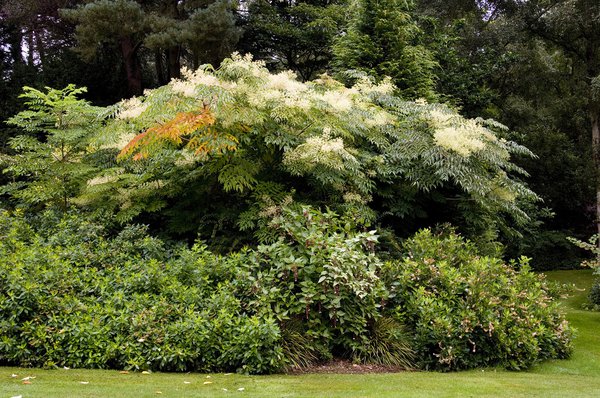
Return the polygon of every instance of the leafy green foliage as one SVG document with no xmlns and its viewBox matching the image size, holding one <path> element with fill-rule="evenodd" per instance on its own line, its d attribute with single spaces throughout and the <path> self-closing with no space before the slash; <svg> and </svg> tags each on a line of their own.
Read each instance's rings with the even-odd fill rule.
<svg viewBox="0 0 600 398">
<path fill-rule="evenodd" d="M 199 370 L 215 370 L 263 373 L 278 369 L 283 364 L 279 329 L 274 319 L 267 314 L 247 315 L 242 302 L 234 296 L 232 282 L 221 271 L 235 272 L 238 263 L 216 257 L 199 245 L 190 250 L 166 246 L 161 241 L 149 237 L 143 228 L 129 227 L 110 240 L 101 227 L 74 215 L 57 218 L 50 213 L 42 215 L 35 230 L 28 226 L 32 220 L 2 211 L 0 252 L 0 306 L 2 315 L 0 319 L 0 363 L 27 366 L 60 366 L 98 368 L 157 369 L 168 371 Z"/>
<path fill-rule="evenodd" d="M 240 20 L 244 32 L 240 42 L 239 48 L 254 55 L 258 59 L 265 60 L 270 70 L 293 70 L 304 81 L 312 80 L 327 69 L 332 57 L 332 43 L 340 30 L 345 18 L 345 1 L 330 1 L 312 0 L 300 2 L 290 1 L 274 1 L 260 0 L 249 2 L 247 15 L 241 15 Z"/>
<path fill-rule="evenodd" d="M 214 119 L 208 110 L 206 109 L 199 113 L 190 112 L 186 113 L 179 113 L 171 120 L 159 125 L 150 128 L 144 132 L 136 136 L 128 145 L 123 148 L 119 154 L 120 157 L 128 157 L 135 153 L 132 159 L 137 160 L 148 157 L 150 153 L 155 151 L 157 147 L 165 146 L 170 143 L 175 145 L 182 144 L 184 139 L 186 140 L 186 148 L 195 150 L 196 155 L 205 152 L 213 152 L 213 148 L 207 148 L 204 137 L 196 135 L 191 138 L 186 137 L 200 130 L 205 133 L 210 134 L 210 130 L 207 127 L 214 123 Z M 230 145 L 228 149 L 235 149 L 234 145 Z"/>
<path fill-rule="evenodd" d="M 294 366 L 306 366 L 333 356 L 364 362 L 410 367 L 416 362 L 421 366 L 446 370 L 498 365 L 517 370 L 545 358 L 561 358 L 569 355 L 571 330 L 558 311 L 543 281 L 525 268 L 517 272 L 497 259 L 476 257 L 473 246 L 455 235 L 433 236 L 426 230 L 408 242 L 409 258 L 384 265 L 373 251 L 377 238 L 374 232 L 356 232 L 354 220 L 328 212 L 323 213 L 306 206 L 289 204 L 265 210 L 266 228 L 273 228 L 278 236 L 273 243 L 223 256 L 215 255 L 199 242 L 191 248 L 169 245 L 148 235 L 145 227 L 129 226 L 111 238 L 103 227 L 75 214 L 44 212 L 33 218 L 19 213 L 0 212 L 0 363 L 27 366 L 57 366 L 107 368 L 152 369 L 175 371 L 237 371 L 260 374 Z"/>
<path fill-rule="evenodd" d="M 296 207 L 278 209 L 270 224 L 282 235 L 275 243 L 224 257 L 212 255 L 200 243 L 189 249 L 168 246 L 147 234 L 143 227 L 127 227 L 114 238 L 108 238 L 102 228 L 75 215 L 57 216 L 47 212 L 35 220 L 27 220 L 21 215 L 2 212 L 0 279 L 3 285 L 0 296 L 2 343 L 0 347 L 0 362 L 32 366 L 117 367 L 170 370 L 236 370 L 254 373 L 264 373 L 279 369 L 284 364 L 302 366 L 338 354 L 361 360 L 408 366 L 412 359 L 412 352 L 400 325 L 379 319 L 380 303 L 387 292 L 376 275 L 380 262 L 366 247 L 372 247 L 376 240 L 374 233 L 354 233 L 350 220 L 342 220 L 334 214 Z"/>
<path fill-rule="evenodd" d="M 549 358 L 564 358 L 570 356 L 572 330 L 550 297 L 550 290 L 542 277 L 531 272 L 524 257 L 519 263 L 508 265 L 495 258 L 478 256 L 472 243 L 468 242 L 453 232 L 435 235 L 429 230 L 423 230 L 406 242 L 407 257 L 401 261 L 388 263 L 384 275 L 392 289 L 390 303 L 399 320 L 415 333 L 416 350 L 424 368 L 449 370 L 498 365 L 515 370 L 527 368 L 539 361 Z"/>
<path fill-rule="evenodd" d="M 61 90 L 46 88 L 45 92 L 27 86 L 21 97 L 25 99 L 28 109 L 11 118 L 8 122 L 21 128 L 28 134 L 11 138 L 9 144 L 17 155 L 4 157 L 8 165 L 4 171 L 13 178 L 12 182 L 3 187 L 3 191 L 15 198 L 18 206 L 57 207 L 65 211 L 70 205 L 70 200 L 80 192 L 88 177 L 93 175 L 94 170 L 86 160 L 91 137 L 101 125 L 101 110 L 76 97 L 87 90 L 70 85 Z"/>
<path fill-rule="evenodd" d="M 283 336 L 290 336 L 292 344 L 285 346 L 287 355 L 293 364 L 304 364 L 336 354 L 357 360 L 411 367 L 412 351 L 400 325 L 381 319 L 381 303 L 387 296 L 387 290 L 377 275 L 382 264 L 373 252 L 377 239 L 375 231 L 356 233 L 355 224 L 350 218 L 341 218 L 331 211 L 322 213 L 311 208 L 291 205 L 282 207 L 274 206 L 265 210 L 265 215 L 270 220 L 266 227 L 274 230 L 278 236 L 274 243 L 260 246 L 253 252 L 249 252 L 242 263 L 245 270 L 239 277 L 241 281 L 248 281 L 246 288 L 249 306 L 259 312 L 269 307 L 285 329 L 288 324 L 293 327 Z M 313 358 L 305 356 L 315 351 Z"/>
<path fill-rule="evenodd" d="M 593 268 L 596 278 L 588 296 L 588 300 L 591 308 L 598 310 L 600 307 L 600 248 L 598 245 L 598 240 L 600 235 L 596 234 L 591 236 L 587 242 L 571 237 L 567 238 L 572 244 L 593 254 L 593 258 L 582 261 L 581 266 Z"/>
<path fill-rule="evenodd" d="M 590 303 L 592 308 L 596 310 L 600 309 L 600 283 L 597 279 L 594 284 L 592 286 L 589 293 L 588 297 L 589 303 Z"/>
<path fill-rule="evenodd" d="M 376 84 L 363 76 L 351 89 L 326 76 L 309 83 L 299 83 L 291 72 L 269 73 L 262 63 L 235 54 L 217 70 L 207 68 L 184 72 L 184 78 L 116 105 L 116 116 L 95 138 L 98 147 L 120 151 L 127 145 L 142 151 L 144 159 L 137 162 L 123 156 L 118 164 L 108 164 L 95 179 L 90 179 L 80 203 L 114 212 L 123 220 L 154 212 L 164 224 L 165 216 L 173 230 L 199 232 L 206 238 L 220 238 L 231 249 L 226 237 L 238 232 L 236 224 L 248 229 L 257 223 L 257 210 L 264 199 L 260 189 L 277 186 L 279 192 L 295 192 L 296 197 L 306 203 L 329 206 L 336 211 L 352 214 L 364 224 L 383 223 L 402 233 L 410 232 L 428 216 L 430 223 L 452 221 L 474 236 L 495 236 L 514 232 L 530 220 L 522 207 L 537 198 L 517 177 L 527 173 L 512 163 L 512 156 L 532 156 L 527 149 L 503 138 L 507 128 L 490 120 L 466 119 L 443 105 L 404 101 L 393 95 L 394 87 L 388 79 Z M 196 115 L 200 108 L 215 118 L 208 126 L 187 125 L 180 115 Z M 141 138 L 156 132 L 175 133 L 178 142 Z M 419 204 L 435 201 L 435 209 L 425 213 Z M 131 142 L 139 131 L 146 132 Z"/>
<path fill-rule="evenodd" d="M 425 224 L 452 222 L 470 235 L 480 237 L 480 247 L 494 247 L 493 241 L 503 235 L 520 236 L 519 232 L 530 220 L 526 212 L 537 198 L 518 177 L 528 175 L 511 161 L 514 156 L 532 156 L 527 149 L 505 139 L 506 128 L 492 120 L 466 119 L 447 107 L 422 101 L 410 102 L 394 96 L 394 87 L 388 79 L 376 84 L 364 76 L 350 89 L 326 76 L 310 83 L 299 83 L 291 72 L 269 73 L 262 63 L 235 54 L 216 71 L 209 67 L 184 72 L 184 78 L 96 113 L 104 116 L 91 119 L 70 139 L 77 142 L 78 158 L 56 163 L 73 168 L 60 173 L 72 183 L 61 195 L 64 209 L 73 203 L 97 213 L 115 214 L 121 223 L 136 219 L 165 228 L 171 234 L 182 234 L 191 240 L 199 233 L 222 251 L 229 251 L 251 241 L 250 233 L 240 233 L 238 225 L 250 232 L 259 222 L 257 215 L 265 197 L 261 191 L 264 187 L 277 187 L 279 193 L 292 193 L 304 203 L 330 206 L 334 211 L 350 214 L 363 224 L 381 224 L 404 236 Z M 30 175 L 32 187 L 53 180 L 50 166 Z M 74 114 L 79 112 L 83 103 L 67 102 L 61 107 Z M 23 141 L 14 148 L 19 151 L 29 141 Z M 44 115 L 32 114 L 29 120 L 41 119 Z"/>
<path fill-rule="evenodd" d="M 421 43 L 423 33 L 411 15 L 414 2 L 403 0 L 357 0 L 351 2 L 352 18 L 344 35 L 338 36 L 333 48 L 334 55 L 333 66 L 342 74 L 348 70 L 362 72 L 375 78 L 391 77 L 403 96 L 414 99 L 419 98 L 433 99 L 437 97 L 433 90 L 435 83 L 434 68 L 437 66 L 432 53 Z"/>
<path fill-rule="evenodd" d="M 571 237 L 567 238 L 572 244 L 593 254 L 593 259 L 589 260 L 584 260 L 581 265 L 586 267 L 595 268 L 597 273 L 600 268 L 600 248 L 598 245 L 598 239 L 600 239 L 600 235 L 596 234 L 591 236 L 587 242 Z"/>
</svg>

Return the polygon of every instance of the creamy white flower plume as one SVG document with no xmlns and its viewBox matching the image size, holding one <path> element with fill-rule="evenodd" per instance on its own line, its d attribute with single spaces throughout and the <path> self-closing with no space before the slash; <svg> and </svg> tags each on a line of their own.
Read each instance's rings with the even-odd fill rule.
<svg viewBox="0 0 600 398">
<path fill-rule="evenodd" d="M 146 109 L 148 105 L 144 103 L 142 103 L 140 99 L 136 97 L 131 98 L 126 100 L 121 101 L 120 111 L 117 118 L 122 119 L 131 119 L 136 118 L 142 114 Z"/>
</svg>

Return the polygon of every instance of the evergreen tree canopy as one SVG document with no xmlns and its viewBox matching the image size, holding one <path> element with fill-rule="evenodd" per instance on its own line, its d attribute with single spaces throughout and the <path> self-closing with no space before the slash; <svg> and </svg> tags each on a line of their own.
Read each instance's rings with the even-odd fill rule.
<svg viewBox="0 0 600 398">
<path fill-rule="evenodd" d="M 247 14 L 240 19 L 245 32 L 240 44 L 242 50 L 253 54 L 257 59 L 264 60 L 271 70 L 292 70 L 304 81 L 313 79 L 328 68 L 332 55 L 331 47 L 334 39 L 339 33 L 346 17 L 345 2 L 340 0 L 329 1 L 313 0 L 300 2 L 294 1 L 280 1 L 254 0 L 249 3 Z"/>
<path fill-rule="evenodd" d="M 422 32 L 410 13 L 413 8 L 412 2 L 404 0 L 355 0 L 351 3 L 352 17 L 346 32 L 335 41 L 333 64 L 337 71 L 342 73 L 348 70 L 361 71 L 372 77 L 390 76 L 403 95 L 409 98 L 418 98 L 435 99 L 434 89 L 435 81 L 434 69 L 436 65 L 432 53 L 421 44 Z"/>
<path fill-rule="evenodd" d="M 159 82 L 166 83 L 169 78 L 179 77 L 182 57 L 186 54 L 196 67 L 200 62 L 218 64 L 225 56 L 231 52 L 239 37 L 239 32 L 235 26 L 234 5 L 227 0 L 217 0 L 209 3 L 191 0 L 187 1 L 166 0 L 146 2 L 131 0 L 96 0 L 74 9 L 62 9 L 62 16 L 76 25 L 77 49 L 84 58 L 91 59 L 103 45 L 114 46 L 121 55 L 125 67 L 130 94 L 138 95 L 142 93 L 143 85 L 140 52 L 143 47 L 155 53 L 155 72 Z"/>
</svg>

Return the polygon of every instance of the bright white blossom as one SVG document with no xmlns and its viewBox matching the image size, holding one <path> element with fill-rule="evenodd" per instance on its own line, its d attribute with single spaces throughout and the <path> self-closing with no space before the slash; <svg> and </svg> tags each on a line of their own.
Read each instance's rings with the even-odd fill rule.
<svg viewBox="0 0 600 398">
<path fill-rule="evenodd" d="M 270 103 L 283 101 L 284 95 L 281 91 L 275 90 L 269 90 L 263 91 L 256 90 L 248 92 L 248 100 L 251 105 L 257 108 L 264 108 Z"/>
<path fill-rule="evenodd" d="M 236 52 L 231 55 L 230 60 L 225 64 L 220 67 L 231 71 L 239 70 L 240 69 L 249 72 L 252 76 L 257 77 L 266 77 L 269 73 L 265 67 L 266 65 L 264 61 L 253 61 L 253 58 L 251 54 L 246 54 L 243 56 Z"/>
<path fill-rule="evenodd" d="M 350 110 L 353 106 L 353 102 L 348 92 L 342 91 L 328 91 L 319 96 L 320 99 L 336 110 L 341 112 L 345 112 Z"/>
<path fill-rule="evenodd" d="M 485 146 L 483 139 L 485 135 L 484 128 L 472 121 L 467 121 L 461 125 L 445 127 L 446 128 L 437 129 L 434 134 L 434 140 L 437 145 L 456 152 L 465 157 L 469 156 L 472 153 L 483 149 Z"/>
<path fill-rule="evenodd" d="M 171 83 L 172 90 L 176 93 L 182 94 L 183 95 L 187 97 L 194 97 L 196 93 L 196 89 L 195 85 L 194 85 L 189 82 L 180 80 L 176 80 L 174 79 Z"/>
<path fill-rule="evenodd" d="M 202 69 L 198 69 L 194 71 L 183 67 L 182 72 L 183 80 L 177 79 L 173 79 L 170 83 L 171 87 L 174 92 L 182 94 L 187 97 L 196 97 L 198 86 L 215 87 L 220 87 L 230 89 L 234 88 L 236 84 L 231 82 L 222 81 L 212 74 Z"/>
<path fill-rule="evenodd" d="M 279 73 L 275 75 L 268 75 L 267 82 L 267 86 L 271 89 L 283 91 L 293 94 L 301 93 L 309 89 L 305 84 L 297 81 L 296 76 L 293 72 L 289 71 L 285 71 Z"/>
<path fill-rule="evenodd" d="M 435 128 L 442 128 L 449 127 L 450 123 L 460 121 L 460 116 L 456 115 L 434 109 L 429 112 L 429 121 L 431 125 Z"/>
<path fill-rule="evenodd" d="M 324 165 L 330 168 L 340 170 L 345 169 L 345 161 L 356 161 L 355 157 L 346 150 L 342 138 L 330 138 L 331 129 L 325 128 L 322 135 L 307 138 L 305 142 L 285 154 L 284 164 L 295 165 L 305 170 L 310 170 L 319 164 Z"/>
<path fill-rule="evenodd" d="M 467 120 L 458 115 L 436 109 L 429 111 L 428 118 L 430 125 L 435 129 L 434 136 L 434 140 L 437 145 L 456 152 L 465 157 L 469 156 L 472 153 L 481 150 L 485 148 L 486 142 L 494 141 L 497 139 L 491 132 L 474 120 Z"/>
<path fill-rule="evenodd" d="M 131 98 L 126 100 L 121 101 L 120 111 L 117 118 L 122 119 L 131 119 L 139 117 L 146 109 L 148 105 L 146 103 L 142 103 L 140 99 L 136 97 Z"/>
<path fill-rule="evenodd" d="M 284 101 L 285 106 L 292 108 L 299 108 L 304 110 L 308 110 L 311 106 L 311 105 L 310 101 L 306 98 L 302 97 L 286 97 L 285 96 Z"/>
<path fill-rule="evenodd" d="M 380 83 L 376 84 L 370 79 L 366 78 L 360 79 L 353 87 L 354 89 L 363 94 L 367 95 L 372 94 L 387 95 L 392 94 L 396 88 L 389 77 L 385 77 Z"/>
</svg>

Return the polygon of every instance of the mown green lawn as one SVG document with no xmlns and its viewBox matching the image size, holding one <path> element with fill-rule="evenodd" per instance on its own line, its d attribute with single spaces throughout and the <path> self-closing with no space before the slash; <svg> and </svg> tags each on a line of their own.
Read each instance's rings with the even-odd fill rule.
<svg viewBox="0 0 600 398">
<path fill-rule="evenodd" d="M 581 310 L 581 306 L 592 282 L 593 277 L 590 270 L 577 271 L 557 271 L 548 273 L 549 277 L 564 282 L 575 283 L 577 290 L 563 302 L 567 317 L 578 330 L 573 357 L 568 360 L 544 362 L 527 372 L 509 372 L 491 369 L 454 373 L 408 372 L 393 374 L 334 375 L 260 376 L 244 376 L 233 374 L 173 374 L 157 373 L 147 374 L 135 373 L 123 374 L 116 371 L 74 370 L 42 370 L 4 367 L 0 368 L 0 398 L 20 397 L 24 398 L 47 397 L 248 397 L 468 397 L 600 397 L 600 314 Z M 29 376 L 36 377 L 29 380 L 30 384 L 24 384 L 22 379 Z"/>
</svg>

